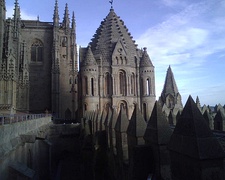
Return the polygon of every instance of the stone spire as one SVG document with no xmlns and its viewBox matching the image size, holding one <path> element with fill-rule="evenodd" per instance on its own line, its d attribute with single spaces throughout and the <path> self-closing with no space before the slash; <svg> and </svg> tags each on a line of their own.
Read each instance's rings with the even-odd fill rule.
<svg viewBox="0 0 225 180">
<path fill-rule="evenodd" d="M 156 102 L 152 112 L 150 119 L 148 122 L 148 123 L 144 136 L 145 141 L 156 144 L 161 145 L 165 145 L 169 143 L 170 138 L 172 134 L 172 132 L 170 128 L 166 118 L 163 112 L 162 111 L 162 107 L 157 100 Z"/>
<path fill-rule="evenodd" d="M 145 132 L 144 138 L 147 145 L 150 145 L 152 150 L 153 150 L 153 154 L 155 163 L 155 173 L 156 179 L 169 179 L 170 173 L 165 173 L 170 171 L 169 170 L 169 166 L 170 162 L 167 150 L 167 144 L 169 143 L 172 132 L 164 114 L 162 111 L 162 106 L 156 101 L 149 121 Z"/>
<path fill-rule="evenodd" d="M 167 116 L 169 115 L 170 110 L 173 110 L 175 116 L 177 113 L 177 112 L 182 110 L 183 108 L 183 106 L 181 100 L 181 96 L 178 90 L 173 73 L 171 68 L 169 65 L 169 68 L 168 68 L 165 80 L 164 87 L 161 94 L 160 99 L 161 103 L 164 107 L 164 109 L 163 109 Z"/>
<path fill-rule="evenodd" d="M 162 94 L 166 95 L 165 96 L 169 94 L 173 95 L 173 96 L 177 94 L 178 92 L 178 90 L 175 80 L 171 67 L 169 65 L 169 68 L 168 68 L 165 80 L 164 88 L 163 89 Z"/>
<path fill-rule="evenodd" d="M 222 148 L 217 139 L 213 134 L 209 127 L 205 122 L 205 120 L 191 96 L 189 96 L 180 118 L 175 128 L 170 140 L 168 147 L 170 151 L 170 167 L 173 179 L 177 179 L 188 180 L 192 179 L 195 180 L 206 180 L 204 179 L 213 180 L 224 180 L 224 165 L 223 161 L 225 154 Z"/>
<path fill-rule="evenodd" d="M 20 9 L 19 5 L 18 0 L 15 0 L 15 1 L 14 5 L 15 4 L 14 13 L 13 17 L 14 15 L 14 20 L 18 21 L 19 19 L 20 21 Z"/>
<path fill-rule="evenodd" d="M 205 122 L 205 120 L 195 103 L 191 96 L 189 96 L 185 106 L 178 122 L 171 137 L 169 145 L 169 149 L 174 152 L 191 157 L 192 158 L 203 160 L 204 159 L 222 158 L 224 157 L 224 153 L 221 147 L 221 146 L 213 134 L 209 127 Z"/>
<path fill-rule="evenodd" d="M 143 144 L 142 141 L 143 143 L 142 139 L 144 135 L 147 125 L 143 117 L 143 116 L 137 106 L 135 106 L 131 119 L 128 126 L 127 131 L 128 136 L 134 137 L 137 138 L 137 144 L 135 145 Z"/>
<path fill-rule="evenodd" d="M 75 14 L 73 10 L 72 19 L 72 29 L 75 30 L 76 26 L 75 18 Z"/>
<path fill-rule="evenodd" d="M 145 46 L 144 50 L 140 63 L 140 67 L 153 67 L 153 65 L 149 56 L 147 52 L 147 48 Z"/>
<path fill-rule="evenodd" d="M 21 17 L 20 16 L 20 9 L 18 1 L 19 0 L 15 0 L 15 4 L 14 2 L 15 6 L 14 8 L 13 23 L 13 28 L 14 32 L 13 34 L 14 38 L 17 38 L 19 34 L 20 28 Z"/>
<path fill-rule="evenodd" d="M 213 120 L 208 111 L 206 111 L 208 110 L 204 111 L 203 116 L 206 121 L 207 124 L 209 125 L 210 129 L 213 129 Z"/>
<path fill-rule="evenodd" d="M 129 122 L 125 109 L 122 107 L 118 116 L 115 126 L 115 131 L 122 132 L 126 132 L 128 127 Z"/>
<path fill-rule="evenodd" d="M 202 111 L 200 101 L 198 95 L 196 98 L 196 104 L 200 111 L 201 113 Z"/>
<path fill-rule="evenodd" d="M 224 124 L 225 120 L 225 116 L 223 112 L 222 111 L 224 110 L 220 109 L 219 109 L 215 116 L 214 121 L 214 130 L 218 130 L 223 131 L 225 130 L 225 122 Z"/>
<path fill-rule="evenodd" d="M 55 4 L 54 11 L 53 20 L 54 26 L 59 26 L 59 17 L 58 4 L 58 0 L 55 0 Z"/>
<path fill-rule="evenodd" d="M 64 16 L 62 24 L 63 29 L 64 28 L 69 29 L 70 25 L 69 15 L 68 4 L 66 3 L 65 9 Z"/>
</svg>

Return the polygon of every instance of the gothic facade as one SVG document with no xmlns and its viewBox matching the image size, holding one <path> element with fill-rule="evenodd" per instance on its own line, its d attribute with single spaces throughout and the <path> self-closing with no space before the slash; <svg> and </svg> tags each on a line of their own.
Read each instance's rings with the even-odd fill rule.
<svg viewBox="0 0 225 180">
<path fill-rule="evenodd" d="M 1 0 L 0 7 L 0 66 L 1 70 L 0 83 L 0 113 L 26 113 L 30 112 L 35 113 L 42 113 L 47 110 L 52 112 L 57 117 L 70 118 L 74 118 L 77 107 L 76 99 L 77 101 L 77 58 L 75 28 L 75 19 L 73 14 L 71 23 L 70 24 L 68 9 L 66 4 L 63 22 L 59 23 L 58 4 L 56 0 L 53 21 L 54 22 L 42 22 L 38 20 L 21 20 L 20 15 L 20 8 L 17 0 L 15 2 L 13 18 L 6 19 L 6 14 L 5 1 Z"/>
<path fill-rule="evenodd" d="M 12 18 L 6 19 L 6 12 L 5 1 L 1 0 L 0 7 L 0 66 L 1 70 L 0 83 L 0 113 L 25 113 L 29 112 L 36 113 L 41 113 L 47 110 L 52 112 L 55 117 L 64 118 L 75 118 L 76 111 L 81 115 L 87 111 L 95 110 L 102 111 L 111 107 L 115 108 L 118 112 L 123 105 L 129 118 L 130 118 L 136 104 L 148 121 L 155 101 L 155 76 L 154 67 L 150 59 L 146 49 L 138 49 L 136 44 L 124 23 L 116 14 L 112 8 L 97 30 L 92 40 L 86 48 L 79 48 L 79 72 L 78 72 L 76 36 L 76 28 L 74 12 L 70 21 L 68 6 L 66 5 L 62 23 L 59 20 L 58 1 L 56 0 L 54 9 L 53 22 L 42 22 L 38 20 L 21 20 L 18 0 L 15 0 L 14 14 Z"/>
</svg>

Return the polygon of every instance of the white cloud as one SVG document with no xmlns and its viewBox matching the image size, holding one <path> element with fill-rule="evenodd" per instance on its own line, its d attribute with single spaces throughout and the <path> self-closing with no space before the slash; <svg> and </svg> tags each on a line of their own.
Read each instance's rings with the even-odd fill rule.
<svg viewBox="0 0 225 180">
<path fill-rule="evenodd" d="M 175 78 L 178 83 L 178 88 L 181 87 L 181 94 L 188 95 L 192 92 L 201 94 L 202 96 L 206 93 L 205 89 L 207 89 L 206 84 L 208 76 L 205 76 L 199 79 L 195 78 L 200 74 L 202 75 L 203 70 L 206 68 L 210 55 L 211 59 L 217 53 L 219 53 L 218 58 L 225 54 L 225 15 L 223 11 L 222 1 L 219 0 L 215 2 L 209 0 L 198 3 L 189 4 L 181 11 L 175 14 L 169 15 L 165 21 L 160 23 L 154 27 L 151 27 L 137 39 L 137 43 L 142 47 L 147 47 L 151 58 L 156 68 L 156 82 L 161 85 L 165 78 L 165 74 L 162 78 L 163 71 L 165 73 L 168 66 L 172 64 L 172 69 L 176 70 Z M 163 0 L 166 6 L 178 5 L 176 0 Z M 156 86 L 157 96 L 159 96 L 163 87 Z M 221 93 L 225 86 L 224 83 L 222 88 L 218 87 L 217 91 Z M 219 66 L 225 66 L 224 61 Z M 208 73 L 214 73 L 213 69 L 211 72 L 205 72 Z"/>
<path fill-rule="evenodd" d="M 26 12 L 22 10 L 21 11 L 21 19 L 26 20 L 36 20 L 37 18 L 37 16 L 30 14 L 29 14 Z M 6 17 L 8 18 L 12 18 L 14 13 L 14 7 L 12 6 L 8 7 L 7 8 Z"/>
</svg>

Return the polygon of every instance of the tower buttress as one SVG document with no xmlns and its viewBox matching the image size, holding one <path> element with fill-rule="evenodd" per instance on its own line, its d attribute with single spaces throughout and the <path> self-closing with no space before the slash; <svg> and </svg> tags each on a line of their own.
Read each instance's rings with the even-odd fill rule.
<svg viewBox="0 0 225 180">
<path fill-rule="evenodd" d="M 52 71 L 51 69 L 52 77 L 52 87 L 51 91 L 52 97 L 52 111 L 55 116 L 58 117 L 59 109 L 59 87 L 59 78 L 60 74 L 59 63 L 60 54 L 59 56 L 59 41 L 60 43 L 59 36 L 59 19 L 58 4 L 58 0 L 56 0 L 55 3 L 53 18 L 53 25 L 54 23 L 53 32 L 53 38 L 52 57 Z M 54 114 L 55 113 L 57 114 Z"/>
<path fill-rule="evenodd" d="M 0 63 L 2 63 L 3 44 L 4 31 L 5 27 L 5 21 L 6 13 L 5 0 L 0 0 Z"/>
</svg>

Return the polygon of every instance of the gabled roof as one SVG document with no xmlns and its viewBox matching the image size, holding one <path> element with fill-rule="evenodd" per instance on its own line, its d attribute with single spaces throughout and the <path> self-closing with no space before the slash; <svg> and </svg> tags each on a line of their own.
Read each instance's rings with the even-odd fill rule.
<svg viewBox="0 0 225 180">
<path fill-rule="evenodd" d="M 191 96 L 189 96 L 180 118 L 175 128 L 170 140 L 169 147 L 170 150 L 190 157 L 198 159 L 202 159 L 223 158 L 225 154 L 224 153 L 221 146 L 218 141 L 214 136 L 208 125 L 206 124 L 205 120 Z"/>
<path fill-rule="evenodd" d="M 133 113 L 128 126 L 127 133 L 129 135 L 135 137 L 143 137 L 146 129 L 147 125 L 145 121 L 143 116 L 138 108 L 135 106 Z"/>
<path fill-rule="evenodd" d="M 95 56 L 101 56 L 103 60 L 109 61 L 111 58 L 112 53 L 115 47 L 115 45 L 118 41 L 120 39 L 122 40 L 124 47 L 128 49 L 128 53 L 129 51 L 131 55 L 133 58 L 136 52 L 136 46 L 133 40 L 132 41 L 132 37 L 128 31 L 127 27 L 125 26 L 123 21 L 120 18 L 114 11 L 114 9 L 110 9 L 110 12 L 102 22 L 98 29 L 97 28 L 96 33 L 93 37 L 91 42 L 90 43 L 92 51 Z"/>
<path fill-rule="evenodd" d="M 163 89 L 162 94 L 166 96 L 169 94 L 173 95 L 173 96 L 177 94 L 178 92 L 179 94 L 178 90 L 175 80 L 171 67 L 169 65 L 169 68 L 168 68 L 165 80 L 164 88 Z"/>
<path fill-rule="evenodd" d="M 169 143 L 170 138 L 172 134 L 172 132 L 167 121 L 165 116 L 162 111 L 162 106 L 156 100 L 154 107 L 149 121 L 144 135 L 144 138 L 147 142 L 156 144 L 161 145 L 165 145 Z"/>
</svg>

